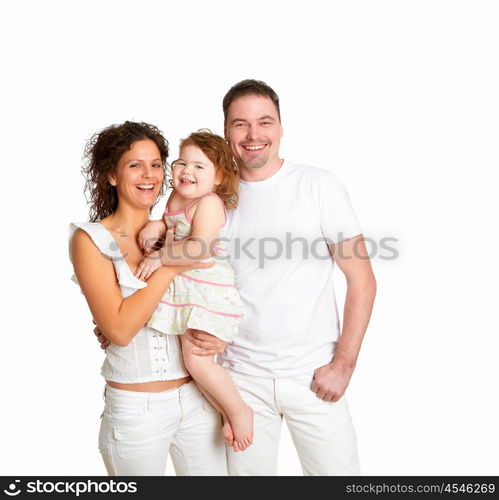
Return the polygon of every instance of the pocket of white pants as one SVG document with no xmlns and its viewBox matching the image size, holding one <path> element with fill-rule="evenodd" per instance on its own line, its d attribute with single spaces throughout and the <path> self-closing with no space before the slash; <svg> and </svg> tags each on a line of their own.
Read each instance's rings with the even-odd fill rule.
<svg viewBox="0 0 499 500">
<path fill-rule="evenodd" d="M 217 409 L 216 410 L 207 399 L 203 396 L 202 405 L 204 411 L 210 414 L 215 414 L 220 415 L 220 414 Z"/>
<path fill-rule="evenodd" d="M 122 459 L 137 458 L 153 453 L 156 448 L 160 445 L 161 436 L 160 434 L 161 428 L 157 419 L 153 414 L 146 414 L 124 420 L 110 419 L 113 430 L 113 434 L 118 454 Z"/>
</svg>

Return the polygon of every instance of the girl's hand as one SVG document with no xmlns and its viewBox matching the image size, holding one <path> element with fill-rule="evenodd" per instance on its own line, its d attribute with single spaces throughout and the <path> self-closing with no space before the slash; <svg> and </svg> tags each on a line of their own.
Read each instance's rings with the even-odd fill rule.
<svg viewBox="0 0 499 500">
<path fill-rule="evenodd" d="M 156 270 L 162 266 L 161 257 L 159 251 L 154 251 L 145 257 L 139 265 L 135 273 L 135 276 L 145 282 L 153 273 Z"/>
<path fill-rule="evenodd" d="M 148 222 L 140 232 L 138 238 L 138 243 L 140 247 L 144 252 L 144 253 L 149 254 L 162 245 L 165 237 L 166 227 L 163 221 L 160 220 L 156 221 L 152 221 Z"/>
</svg>

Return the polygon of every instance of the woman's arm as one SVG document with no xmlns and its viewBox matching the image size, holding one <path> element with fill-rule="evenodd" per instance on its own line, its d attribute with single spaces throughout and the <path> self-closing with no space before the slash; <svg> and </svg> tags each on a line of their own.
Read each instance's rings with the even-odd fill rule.
<svg viewBox="0 0 499 500">
<path fill-rule="evenodd" d="M 106 257 L 102 255 L 87 233 L 81 230 L 77 230 L 74 235 L 71 248 L 74 270 L 93 317 L 100 329 L 111 342 L 123 346 L 128 345 L 131 340 L 143 326 L 152 313 L 164 293 L 179 270 L 166 267 L 159 269 L 151 278 L 144 289 L 139 290 L 129 297 L 123 298 L 117 281 L 113 263 Z"/>
<path fill-rule="evenodd" d="M 215 244 L 219 236 L 220 229 L 225 221 L 225 212 L 221 201 L 218 197 L 212 196 L 207 196 L 200 200 L 196 207 L 192 220 L 192 234 L 187 239 L 169 244 L 167 240 L 159 252 L 161 260 L 162 266 L 172 266 L 187 265 L 209 257 L 213 256 Z"/>
</svg>

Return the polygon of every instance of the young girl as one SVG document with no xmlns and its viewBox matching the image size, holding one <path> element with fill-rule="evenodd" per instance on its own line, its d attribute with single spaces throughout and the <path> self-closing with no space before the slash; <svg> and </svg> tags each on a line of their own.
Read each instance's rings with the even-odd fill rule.
<svg viewBox="0 0 499 500">
<path fill-rule="evenodd" d="M 157 231 L 157 221 L 148 223 L 139 235 L 139 243 L 148 255 L 138 267 L 136 277 L 146 280 L 157 269 L 163 265 L 183 265 L 218 256 L 214 267 L 207 269 L 199 269 L 178 274 L 161 300 L 147 325 L 166 334 L 180 334 L 184 360 L 187 369 L 209 401 L 221 412 L 224 418 L 224 435 L 226 442 L 234 445 L 234 451 L 245 450 L 253 441 L 253 411 L 243 401 L 229 375 L 212 357 L 202 357 L 192 354 L 194 346 L 187 338 L 187 330 L 202 330 L 230 343 L 237 333 L 239 320 L 242 316 L 242 305 L 239 295 L 234 286 L 234 272 L 224 257 L 227 246 L 216 240 L 226 221 L 226 208 L 235 208 L 237 204 L 238 172 L 234 158 L 227 143 L 223 138 L 208 131 L 198 131 L 182 141 L 180 147 L 180 157 L 172 164 L 172 175 L 173 191 L 169 198 L 164 214 L 164 223 L 169 230 L 161 250 L 151 251 L 151 235 Z"/>
</svg>

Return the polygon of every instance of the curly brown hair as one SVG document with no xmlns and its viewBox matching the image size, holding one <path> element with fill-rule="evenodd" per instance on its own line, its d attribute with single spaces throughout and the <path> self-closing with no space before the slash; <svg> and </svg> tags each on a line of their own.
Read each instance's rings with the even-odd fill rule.
<svg viewBox="0 0 499 500">
<path fill-rule="evenodd" d="M 209 129 L 201 129 L 196 132 L 190 134 L 187 138 L 182 140 L 180 144 L 180 149 L 190 145 L 193 145 L 201 149 L 214 165 L 217 173 L 221 175 L 221 183 L 215 187 L 215 192 L 222 200 L 228 209 L 236 209 L 238 204 L 239 170 L 239 161 L 233 154 L 230 147 L 224 138 L 211 132 Z"/>
<path fill-rule="evenodd" d="M 115 172 L 119 161 L 123 154 L 131 148 L 134 143 L 140 140 L 149 139 L 155 143 L 159 150 L 164 172 L 169 151 L 168 142 L 158 128 L 148 123 L 127 121 L 122 124 L 109 126 L 93 135 L 86 145 L 83 158 L 85 162 L 82 172 L 86 179 L 85 186 L 85 194 L 89 208 L 89 222 L 98 222 L 116 211 L 118 204 L 118 198 L 116 187 L 109 185 L 109 175 Z M 158 199 L 164 194 L 165 185 L 163 185 L 159 194 Z"/>
</svg>

